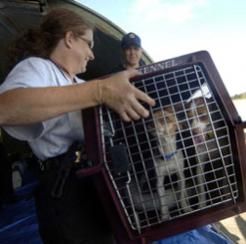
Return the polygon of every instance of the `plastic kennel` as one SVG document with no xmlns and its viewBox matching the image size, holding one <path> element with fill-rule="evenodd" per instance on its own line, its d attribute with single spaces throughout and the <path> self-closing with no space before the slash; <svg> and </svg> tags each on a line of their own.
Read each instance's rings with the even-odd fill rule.
<svg viewBox="0 0 246 244">
<path fill-rule="evenodd" d="M 156 102 L 156 106 L 150 109 L 149 118 L 127 123 L 122 121 L 116 113 L 104 107 L 86 110 L 83 115 L 86 141 L 86 150 L 92 166 L 78 172 L 78 176 L 92 175 L 96 184 L 117 239 L 119 243 L 147 243 L 226 218 L 239 213 L 245 211 L 245 146 L 244 129 L 245 125 L 241 120 L 228 94 L 212 60 L 208 52 L 201 51 L 141 67 L 142 74 L 131 81 L 135 86 L 149 94 Z"/>
</svg>

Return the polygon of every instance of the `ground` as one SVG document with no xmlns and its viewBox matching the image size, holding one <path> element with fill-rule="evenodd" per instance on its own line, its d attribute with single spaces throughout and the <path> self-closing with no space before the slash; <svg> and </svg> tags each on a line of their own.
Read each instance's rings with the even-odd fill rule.
<svg viewBox="0 0 246 244">
<path fill-rule="evenodd" d="M 229 218 L 223 220 L 217 223 L 216 226 L 232 240 L 236 243 L 239 244 L 246 244 L 246 213 L 242 213 L 242 214 Z"/>
</svg>

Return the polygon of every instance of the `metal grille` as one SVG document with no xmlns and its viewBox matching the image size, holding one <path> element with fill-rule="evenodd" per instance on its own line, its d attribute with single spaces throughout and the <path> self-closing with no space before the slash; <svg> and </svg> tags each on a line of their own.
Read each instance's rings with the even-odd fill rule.
<svg viewBox="0 0 246 244">
<path fill-rule="evenodd" d="M 229 132 L 223 112 L 220 108 L 210 87 L 203 66 L 197 64 L 180 67 L 174 71 L 165 72 L 134 81 L 135 86 L 146 92 L 156 100 L 156 106 L 150 109 L 151 114 L 149 118 L 129 123 L 125 123 L 111 110 L 101 107 L 100 112 L 100 117 L 105 165 L 122 207 L 132 229 L 141 233 L 145 228 L 216 206 L 229 201 L 235 202 L 239 195 Z"/>
</svg>

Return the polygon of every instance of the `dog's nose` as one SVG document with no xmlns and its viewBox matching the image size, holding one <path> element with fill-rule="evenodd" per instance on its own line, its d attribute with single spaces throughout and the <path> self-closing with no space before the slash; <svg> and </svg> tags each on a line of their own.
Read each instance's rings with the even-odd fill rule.
<svg viewBox="0 0 246 244">
<path fill-rule="evenodd" d="M 197 127 L 198 128 L 193 128 L 192 131 L 193 136 L 194 135 L 198 135 L 202 133 L 202 130 L 201 129 Z"/>
<path fill-rule="evenodd" d="M 193 140 L 195 144 L 199 144 L 203 142 L 204 142 L 205 139 L 203 130 L 200 128 L 193 128 L 192 130 L 192 134 Z"/>
</svg>

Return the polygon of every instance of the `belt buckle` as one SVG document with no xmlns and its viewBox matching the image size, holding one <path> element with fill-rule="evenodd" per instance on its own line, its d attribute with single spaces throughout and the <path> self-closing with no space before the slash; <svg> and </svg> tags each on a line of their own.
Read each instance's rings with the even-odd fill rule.
<svg viewBox="0 0 246 244">
<path fill-rule="evenodd" d="M 74 161 L 75 164 L 77 164 L 81 162 L 81 151 L 75 151 L 75 155 L 76 157 Z"/>
</svg>

